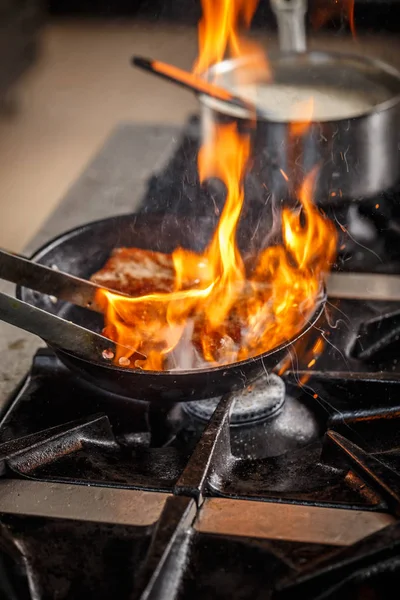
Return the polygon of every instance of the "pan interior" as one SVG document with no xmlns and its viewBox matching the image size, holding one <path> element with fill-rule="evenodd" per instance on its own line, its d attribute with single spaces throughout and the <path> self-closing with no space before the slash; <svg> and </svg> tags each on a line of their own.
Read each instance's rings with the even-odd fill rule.
<svg viewBox="0 0 400 600">
<path fill-rule="evenodd" d="M 86 279 L 102 267 L 115 247 L 135 247 L 169 253 L 179 246 L 200 252 L 204 249 L 210 240 L 215 226 L 215 219 L 205 217 L 193 219 L 183 217 L 178 219 L 173 215 L 125 215 L 91 223 L 66 233 L 44 247 L 35 254 L 31 259 L 46 265 Z M 101 332 L 104 320 L 100 314 L 62 301 L 55 301 L 51 297 L 22 287 L 17 293 L 20 298 L 29 303 L 96 332 Z M 232 365 L 186 371 L 152 372 L 163 374 L 171 373 L 175 376 L 190 373 L 197 373 L 223 370 Z M 244 230 L 238 240 L 239 246 L 243 253 L 249 252 L 248 242 L 249 237 Z M 295 337 L 300 337 L 320 315 L 323 308 L 323 301 L 311 321 Z M 273 354 L 293 342 L 289 339 L 288 342 L 262 356 Z M 99 363 L 103 366 L 118 371 L 127 371 L 116 366 Z M 239 364 L 243 364 L 259 358 L 254 357 Z M 250 253 L 256 252 L 254 248 Z"/>
</svg>

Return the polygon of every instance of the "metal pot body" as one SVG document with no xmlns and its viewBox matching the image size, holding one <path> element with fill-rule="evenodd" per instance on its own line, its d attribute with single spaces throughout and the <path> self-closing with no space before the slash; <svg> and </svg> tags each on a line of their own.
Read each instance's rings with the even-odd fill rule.
<svg viewBox="0 0 400 600">
<path fill-rule="evenodd" d="M 304 179 L 304 175 L 316 167 L 317 171 L 314 192 L 315 200 L 322 204 L 342 198 L 355 200 L 370 197 L 391 187 L 398 182 L 400 170 L 400 73 L 384 63 L 359 57 L 317 52 L 300 53 L 282 54 L 271 60 L 274 83 L 292 84 L 299 87 L 315 85 L 316 90 L 337 85 L 339 89 L 371 97 L 371 108 L 366 113 L 336 120 L 313 120 L 296 128 L 289 120 L 274 120 L 272 113 L 270 118 L 258 118 L 252 127 L 253 145 L 251 172 L 268 192 L 283 197 L 298 187 Z M 235 121 L 240 130 L 250 126 L 249 115 L 227 109 L 224 105 L 200 96 L 203 140 L 207 140 L 212 133 L 214 124 Z M 225 61 L 212 69 L 231 87 L 237 61 Z"/>
</svg>

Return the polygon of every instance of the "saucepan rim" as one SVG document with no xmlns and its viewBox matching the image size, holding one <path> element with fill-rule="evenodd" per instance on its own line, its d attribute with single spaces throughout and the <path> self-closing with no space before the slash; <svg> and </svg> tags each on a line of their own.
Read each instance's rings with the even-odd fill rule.
<svg viewBox="0 0 400 600">
<path fill-rule="evenodd" d="M 296 52 L 286 52 L 272 53 L 267 57 L 272 66 L 282 60 L 289 59 L 301 61 L 308 57 L 321 60 L 324 59 L 332 62 L 334 60 L 341 61 L 345 60 L 354 62 L 358 62 L 362 65 L 372 67 L 383 74 L 392 77 L 394 82 L 398 82 L 399 87 L 399 91 L 391 97 L 374 105 L 369 109 L 357 115 L 335 119 L 327 119 L 311 120 L 309 124 L 331 123 L 335 123 L 339 124 L 362 119 L 393 108 L 400 103 L 400 71 L 384 61 L 370 57 L 365 57 L 355 54 L 315 50 L 298 53 Z M 198 94 L 199 101 L 205 106 L 218 113 L 240 120 L 245 120 L 251 117 L 250 111 L 248 115 L 238 116 L 234 111 L 244 111 L 245 109 L 233 107 L 228 104 L 224 105 L 224 101 L 218 101 L 217 105 L 213 106 L 214 100 L 202 94 Z M 205 78 L 216 73 L 227 73 L 233 71 L 237 65 L 245 65 L 249 58 L 239 58 L 227 59 L 213 65 L 204 75 Z M 289 123 L 300 123 L 303 121 L 294 119 L 288 120 L 279 120 L 272 116 L 264 119 L 258 116 L 258 121 L 267 123 L 284 125 Z M 226 111 L 221 108 L 226 105 Z"/>
</svg>

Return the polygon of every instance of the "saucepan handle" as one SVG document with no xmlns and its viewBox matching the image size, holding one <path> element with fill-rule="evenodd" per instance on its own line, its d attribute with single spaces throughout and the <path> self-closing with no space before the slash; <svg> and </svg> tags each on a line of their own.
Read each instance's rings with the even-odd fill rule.
<svg viewBox="0 0 400 600">
<path fill-rule="evenodd" d="M 281 52 L 306 52 L 306 47 L 305 15 L 307 10 L 307 0 L 271 0 L 271 6 L 277 20 L 279 44 Z"/>
</svg>

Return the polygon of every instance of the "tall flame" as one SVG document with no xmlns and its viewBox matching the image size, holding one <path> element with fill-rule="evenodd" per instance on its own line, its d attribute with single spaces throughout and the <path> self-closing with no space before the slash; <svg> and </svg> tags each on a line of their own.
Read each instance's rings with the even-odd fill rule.
<svg viewBox="0 0 400 600">
<path fill-rule="evenodd" d="M 199 154 L 199 170 L 201 179 L 213 175 L 219 176 L 227 185 L 227 196 L 219 225 L 207 250 L 201 255 L 178 247 L 171 255 L 175 273 L 175 290 L 170 293 L 151 294 L 146 296 L 127 298 L 102 290 L 97 299 L 98 304 L 104 308 L 106 315 L 105 335 L 132 348 L 132 353 L 120 351 L 116 358 L 128 358 L 138 350 L 147 356 L 146 361 L 136 361 L 136 366 L 153 370 L 163 370 L 166 355 L 176 348 L 182 338 L 186 339 L 188 331 L 197 338 L 197 351 L 201 351 L 206 360 L 219 362 L 221 358 L 209 346 L 215 347 L 218 342 L 229 343 L 225 336 L 225 324 L 232 308 L 243 293 L 246 277 L 244 266 L 236 244 L 236 232 L 244 197 L 242 182 L 250 149 L 249 135 L 241 137 L 237 132 L 235 124 L 230 124 L 215 130 L 215 137 L 203 146 Z M 230 361 L 235 359 L 239 351 L 237 339 Z M 176 351 L 170 366 L 174 366 Z"/>
<path fill-rule="evenodd" d="M 248 29 L 258 4 L 258 0 L 202 0 L 203 15 L 198 25 L 199 45 L 199 55 L 194 66 L 195 73 L 202 74 L 206 72 L 209 67 L 220 62 L 226 58 L 227 54 L 235 58 L 249 54 L 249 41 L 240 36 L 239 30 L 241 26 Z M 258 53 L 258 48 L 254 47 Z"/>
<path fill-rule="evenodd" d="M 203 15 L 199 23 L 198 31 L 199 35 L 199 55 L 194 65 L 193 71 L 199 75 L 204 75 L 209 68 L 228 57 L 235 58 L 246 58 L 245 65 L 238 65 L 236 76 L 238 83 L 254 83 L 260 76 L 265 80 L 270 78 L 269 65 L 264 52 L 258 44 L 240 34 L 241 30 L 248 30 L 257 7 L 259 0 L 202 0 Z"/>
<path fill-rule="evenodd" d="M 309 319 L 323 295 L 323 278 L 334 256 L 336 245 L 335 227 L 312 203 L 312 192 L 316 171 L 311 172 L 304 180 L 294 208 L 284 207 L 281 217 L 281 239 L 279 244 L 263 249 L 250 265 L 244 263 L 236 242 L 236 234 L 244 199 L 244 179 L 251 149 L 250 133 L 239 132 L 236 122 L 216 125 L 199 152 L 198 163 L 200 180 L 217 175 L 225 184 L 227 192 L 224 206 L 218 225 L 210 243 L 202 254 L 178 247 L 170 256 L 174 274 L 174 286 L 170 291 L 128 298 L 103 290 L 98 293 L 97 301 L 105 312 L 105 335 L 133 350 L 127 351 L 119 350 L 115 360 L 121 364 L 145 369 L 156 370 L 189 368 L 227 364 L 263 353 L 294 337 Z M 257 5 L 256 0 L 203 0 L 203 18 L 199 26 L 200 54 L 194 68 L 196 72 L 205 73 L 211 65 L 228 56 L 257 57 L 253 64 L 267 75 L 268 69 L 264 53 L 239 35 L 239 27 L 248 28 Z M 312 104 L 306 106 L 291 131 L 292 136 L 304 134 L 312 117 Z M 134 359 L 135 351 L 145 355 L 145 359 Z"/>
</svg>

